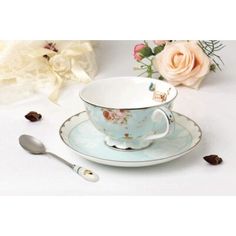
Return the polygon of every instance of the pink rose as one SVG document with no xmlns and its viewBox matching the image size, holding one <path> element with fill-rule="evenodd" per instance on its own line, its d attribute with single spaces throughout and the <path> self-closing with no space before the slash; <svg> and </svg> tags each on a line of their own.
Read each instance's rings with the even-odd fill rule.
<svg viewBox="0 0 236 236">
<path fill-rule="evenodd" d="M 134 48 L 134 53 L 133 53 L 135 60 L 139 61 L 143 59 L 143 55 L 141 54 L 141 50 L 145 48 L 147 46 L 144 44 L 137 44 Z"/>
<path fill-rule="evenodd" d="M 156 44 L 158 46 L 162 46 L 166 44 L 166 43 L 170 41 L 168 40 L 155 40 L 153 41 L 155 45 Z"/>
<path fill-rule="evenodd" d="M 205 75 L 209 72 L 210 66 L 210 59 L 197 44 L 196 42 L 190 42 L 183 41 L 179 42 L 176 42 L 168 44 L 165 46 L 164 50 L 157 54 L 153 60 L 154 65 L 161 75 L 168 81 L 175 86 L 182 84 L 186 86 L 194 88 L 198 88 Z"/>
<path fill-rule="evenodd" d="M 108 109 L 104 109 L 103 111 L 103 115 L 105 119 L 113 123 L 115 123 L 122 124 L 127 123 L 127 119 L 129 116 L 129 112 L 128 110 Z"/>
</svg>

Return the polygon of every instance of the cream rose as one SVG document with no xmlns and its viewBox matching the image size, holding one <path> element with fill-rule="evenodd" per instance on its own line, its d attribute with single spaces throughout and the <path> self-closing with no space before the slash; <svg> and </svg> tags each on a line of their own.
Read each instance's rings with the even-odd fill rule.
<svg viewBox="0 0 236 236">
<path fill-rule="evenodd" d="M 57 54 L 50 58 L 49 63 L 54 71 L 60 74 L 64 74 L 70 71 L 71 71 L 71 60 L 67 57 L 61 54 Z"/>
<path fill-rule="evenodd" d="M 161 53 L 157 54 L 153 60 L 154 65 L 161 75 L 169 82 L 175 86 L 182 84 L 194 88 L 198 88 L 205 75 L 209 72 L 210 66 L 210 60 L 208 57 L 197 44 L 196 42 L 184 42 L 177 42 L 171 43 L 166 45 L 164 49 Z"/>
</svg>

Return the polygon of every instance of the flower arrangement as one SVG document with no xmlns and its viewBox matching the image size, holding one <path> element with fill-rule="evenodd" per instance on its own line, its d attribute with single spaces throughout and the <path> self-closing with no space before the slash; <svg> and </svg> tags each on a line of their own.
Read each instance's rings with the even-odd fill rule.
<svg viewBox="0 0 236 236">
<path fill-rule="evenodd" d="M 59 96 L 61 89 L 67 81 L 88 82 L 95 76 L 97 69 L 95 54 L 92 43 L 88 41 L 11 41 L 3 42 L 0 42 L 0 103 L 6 103 L 13 102 L 32 94 L 43 88 L 52 87 L 49 97 L 51 101 L 56 102 Z"/>
<path fill-rule="evenodd" d="M 224 48 L 224 46 L 221 42 L 216 40 L 200 41 L 185 41 L 163 40 L 155 40 L 153 48 L 146 42 L 136 45 L 133 52 L 134 58 L 140 66 L 134 68 L 137 70 L 141 70 L 142 72 L 139 76 L 147 74 L 147 77 L 153 77 L 158 74 L 157 78 L 161 80 L 165 79 L 166 80 L 175 86 L 180 85 L 184 85 L 193 88 L 199 88 L 199 85 L 208 73 L 217 69 L 221 70 L 220 64 L 223 64 L 221 57 L 216 53 Z"/>
</svg>

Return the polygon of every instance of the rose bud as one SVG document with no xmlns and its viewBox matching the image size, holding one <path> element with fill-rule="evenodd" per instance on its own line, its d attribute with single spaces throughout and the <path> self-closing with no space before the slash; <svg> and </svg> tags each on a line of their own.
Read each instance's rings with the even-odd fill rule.
<svg viewBox="0 0 236 236">
<path fill-rule="evenodd" d="M 144 58 L 153 55 L 152 50 L 148 45 L 144 44 L 137 44 L 134 48 L 134 53 L 133 53 L 135 60 L 140 61 Z"/>
<path fill-rule="evenodd" d="M 158 46 L 162 46 L 166 44 L 166 43 L 170 41 L 168 40 L 155 40 L 153 41 L 155 45 L 156 44 Z"/>
<path fill-rule="evenodd" d="M 162 51 L 165 47 L 165 45 L 168 44 L 166 43 L 171 41 L 169 40 L 155 40 L 153 41 L 157 46 L 152 50 L 154 51 L 154 55 L 156 55 Z"/>
</svg>

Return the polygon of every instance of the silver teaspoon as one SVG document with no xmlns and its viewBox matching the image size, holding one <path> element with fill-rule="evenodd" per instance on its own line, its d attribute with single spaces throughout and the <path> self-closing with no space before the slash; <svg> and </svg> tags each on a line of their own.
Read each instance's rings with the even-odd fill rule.
<svg viewBox="0 0 236 236">
<path fill-rule="evenodd" d="M 89 181 L 93 182 L 97 182 L 99 179 L 98 175 L 90 170 L 77 165 L 71 163 L 67 161 L 53 153 L 46 151 L 46 149 L 43 143 L 39 140 L 32 136 L 28 135 L 21 135 L 19 138 L 19 142 L 22 147 L 30 153 L 35 155 L 46 154 L 50 155 L 66 165 L 72 169 L 78 174 L 86 180 Z"/>
</svg>

